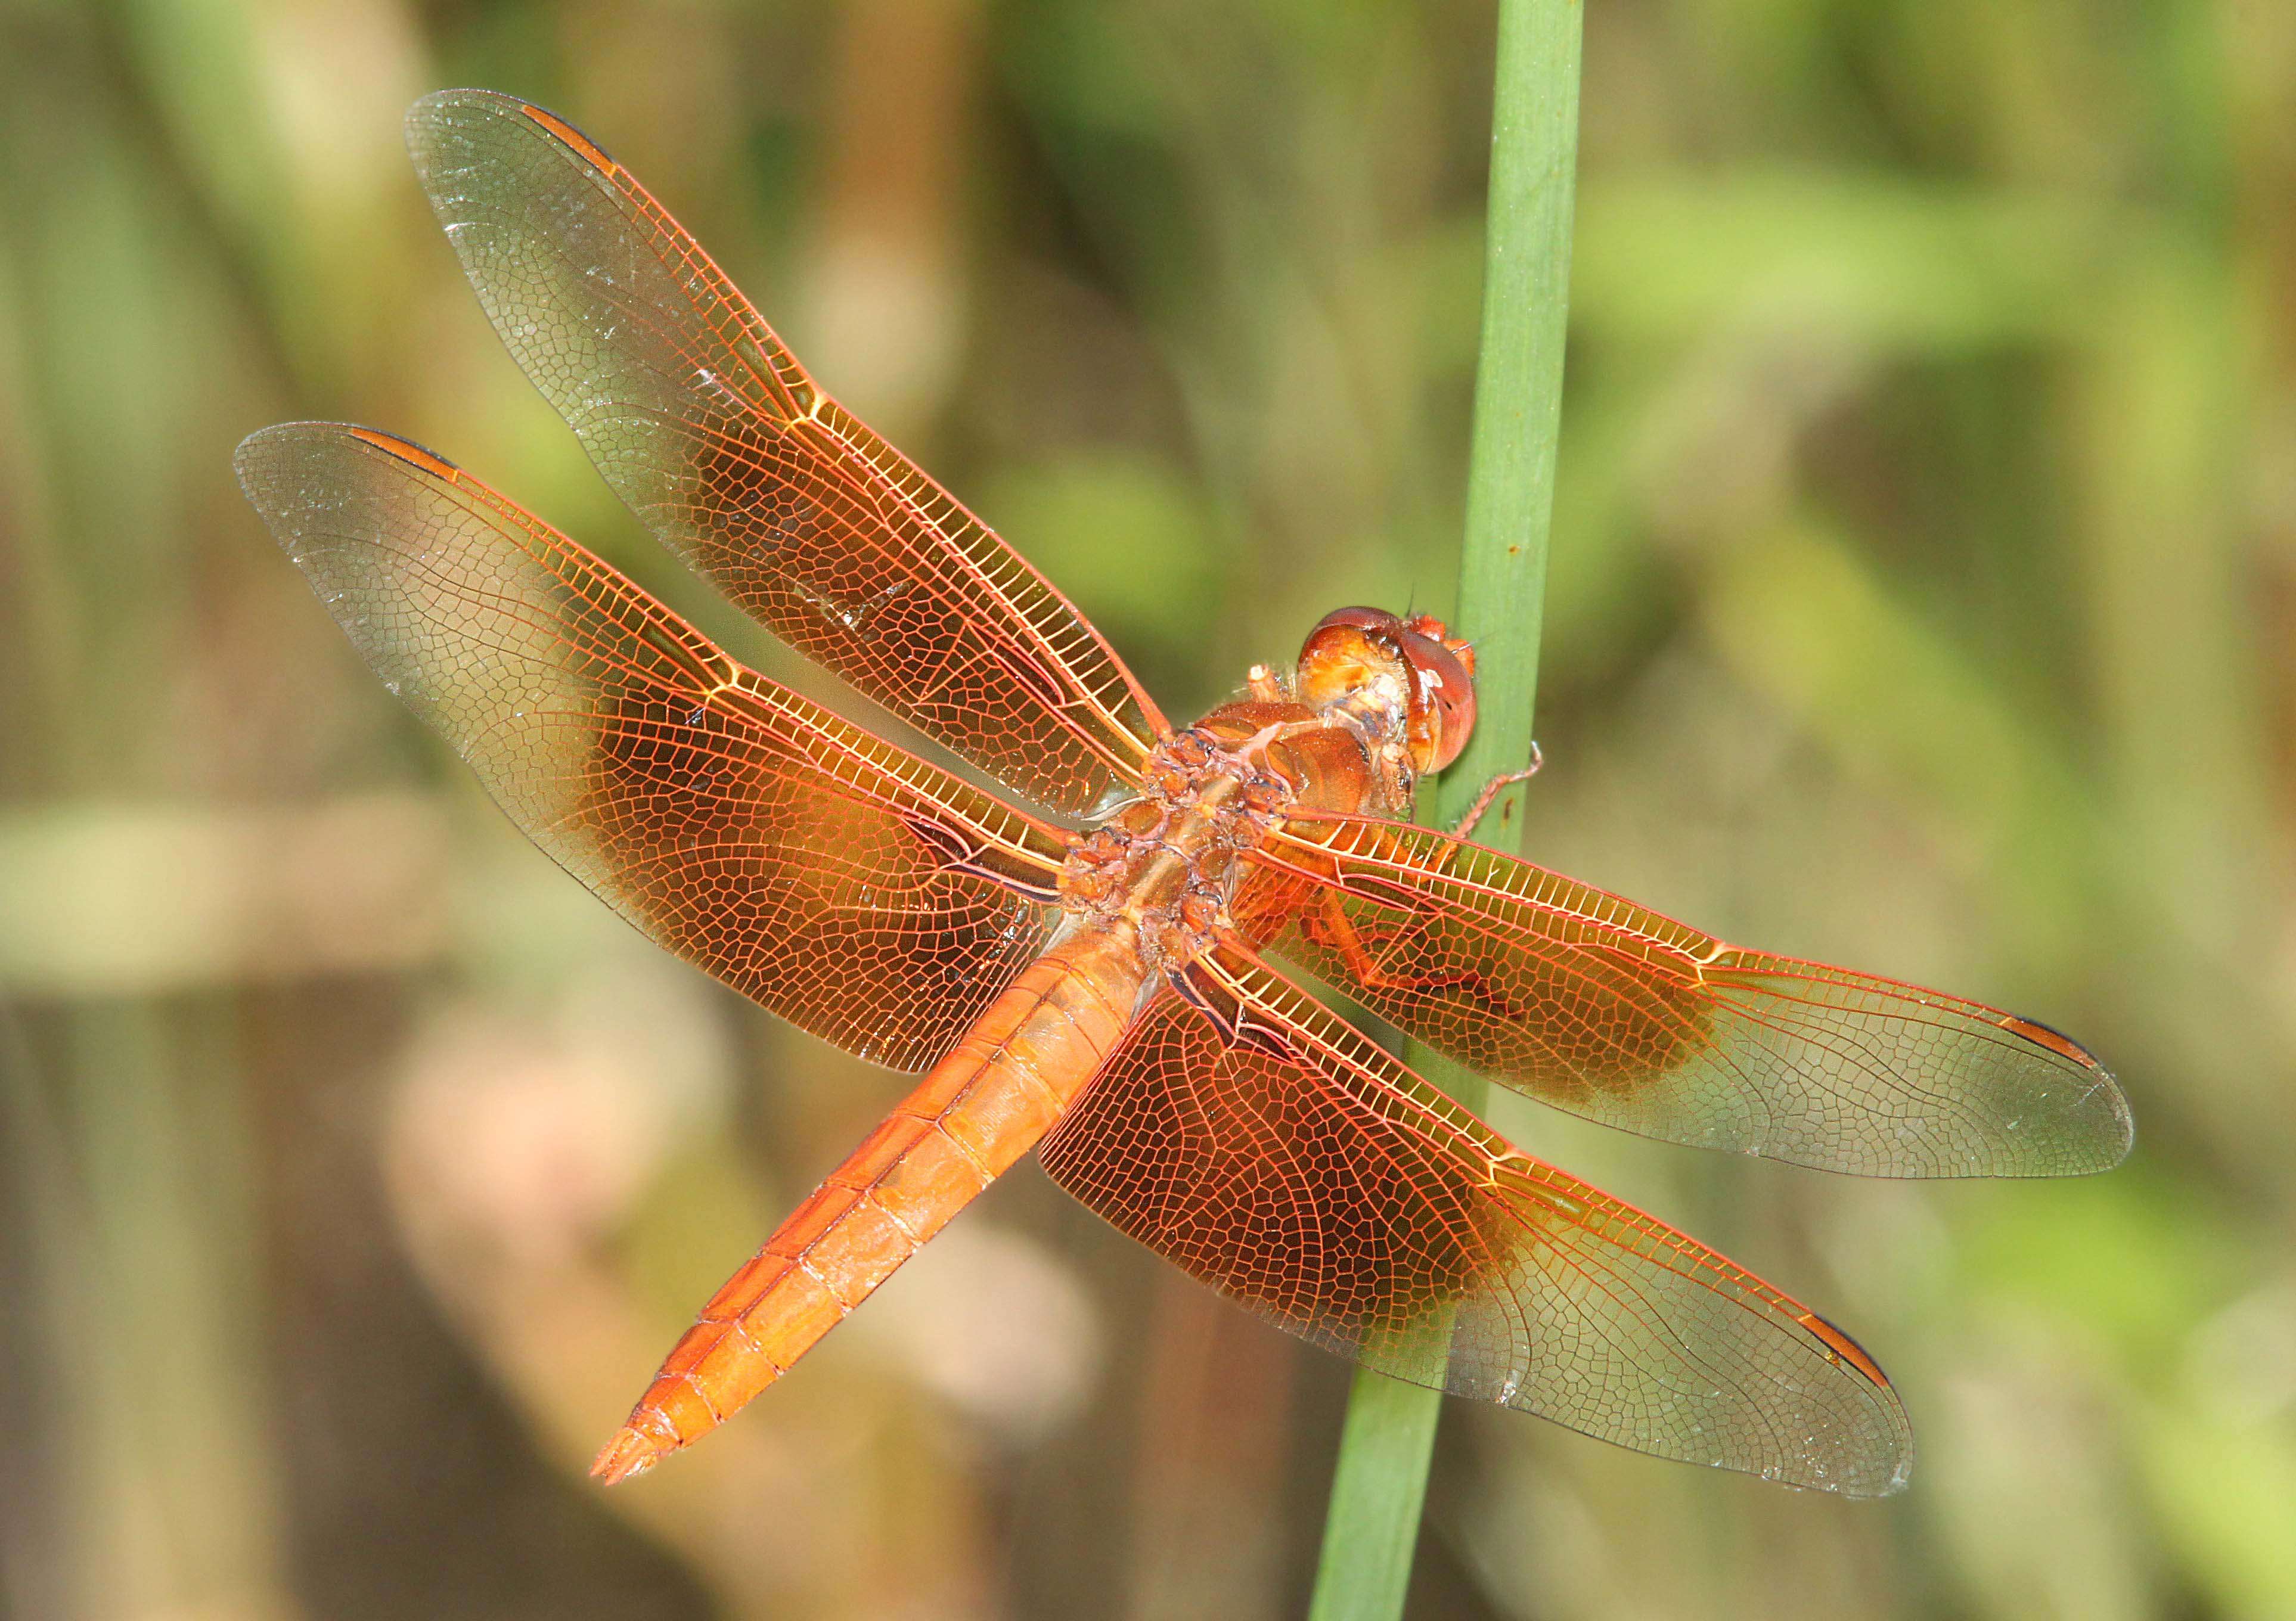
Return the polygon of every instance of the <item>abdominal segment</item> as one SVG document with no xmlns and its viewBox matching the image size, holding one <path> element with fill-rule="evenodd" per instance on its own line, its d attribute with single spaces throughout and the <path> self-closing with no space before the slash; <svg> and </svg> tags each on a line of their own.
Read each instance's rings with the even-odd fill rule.
<svg viewBox="0 0 2296 1621">
<path fill-rule="evenodd" d="M 611 1483 L 642 1471 L 717 1426 L 784 1372 L 1057 1121 L 1119 1039 L 1142 982 L 1137 954 L 1127 938 L 1095 932 L 1075 935 L 1037 961 L 989 1009 L 959 1044 L 718 1292 L 672 1351 L 626 1424 L 598 1456 L 592 1472 Z"/>
</svg>

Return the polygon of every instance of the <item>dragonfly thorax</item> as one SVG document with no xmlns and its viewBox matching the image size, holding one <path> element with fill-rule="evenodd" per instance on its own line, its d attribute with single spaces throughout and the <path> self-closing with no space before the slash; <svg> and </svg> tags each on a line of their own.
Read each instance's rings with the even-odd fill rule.
<svg viewBox="0 0 2296 1621">
<path fill-rule="evenodd" d="M 1294 784 L 1268 757 L 1273 725 L 1241 741 L 1228 738 L 1210 725 L 1199 725 L 1164 740 L 1146 761 L 1139 795 L 1117 807 L 1106 823 L 1078 841 L 1064 867 L 1059 888 L 1063 907 L 1078 920 L 1107 928 L 1129 925 L 1151 972 L 1177 970 L 1201 954 L 1226 923 L 1239 854 L 1259 843 L 1298 797 Z"/>
</svg>

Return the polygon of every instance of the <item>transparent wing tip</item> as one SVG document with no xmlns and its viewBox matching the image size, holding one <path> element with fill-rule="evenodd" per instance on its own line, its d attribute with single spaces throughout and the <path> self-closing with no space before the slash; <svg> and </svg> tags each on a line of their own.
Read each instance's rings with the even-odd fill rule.
<svg viewBox="0 0 2296 1621">
<path fill-rule="evenodd" d="M 503 93 L 476 87 L 437 91 L 413 102 L 404 119 L 405 137 L 419 174 L 427 180 L 440 151 L 456 142 L 467 143 L 472 130 L 483 124 L 523 125 L 545 135 L 587 164 L 609 175 L 618 171 L 615 161 L 572 122 L 544 108 Z"/>
<path fill-rule="evenodd" d="M 2066 1076 L 2066 1082 L 2084 1088 L 2064 1106 L 2064 1116 L 2082 1127 L 2075 1159 L 2064 1168 L 2072 1175 L 2108 1170 L 2123 1161 L 2134 1146 L 2134 1111 L 2115 1077 L 2094 1052 L 2049 1024 L 2021 1016 L 2004 1014 L 1997 1021 L 2001 1028 L 2079 1068 Z"/>
</svg>

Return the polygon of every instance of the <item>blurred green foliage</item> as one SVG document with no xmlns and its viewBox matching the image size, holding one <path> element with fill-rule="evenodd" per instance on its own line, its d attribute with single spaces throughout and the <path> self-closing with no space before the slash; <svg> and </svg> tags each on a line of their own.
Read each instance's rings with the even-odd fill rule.
<svg viewBox="0 0 2296 1621">
<path fill-rule="evenodd" d="M 660 1478 L 602 1498 L 578 1473 L 693 1306 L 896 1095 L 891 1081 L 775 1027 L 654 954 L 521 843 L 356 662 L 230 483 L 236 439 L 285 416 L 345 416 L 414 435 L 584 538 L 778 674 L 788 663 L 655 553 L 492 340 L 398 148 L 399 111 L 425 89 L 475 82 L 531 96 L 581 123 L 691 225 L 829 386 L 982 511 L 1088 609 L 1175 713 L 1207 706 L 1339 602 L 1449 605 L 1474 348 L 1491 16 L 1463 0 L 863 0 L 849 4 L 11 0 L 0 8 L 0 1610 L 10 1616 L 1288 1615 L 1304 1601 L 1346 1372 L 1245 1320 L 1016 1175 L 764 1403 Z M 2084 1185 L 1871 1185 L 1636 1143 L 1501 1099 L 1509 1134 L 1714 1241 L 1849 1325 L 1901 1382 L 1923 1447 L 1912 1492 L 1883 1506 L 1837 1504 L 1623 1455 L 1512 1415 L 1457 1407 L 1439 1453 L 1412 1613 L 1431 1616 L 2284 1616 L 2296 1611 L 2296 10 L 2236 0 L 1627 0 L 1589 8 L 1572 332 L 1529 852 L 1715 930 L 1998 1001 L 2073 1030 L 2120 1068 L 2140 1118 L 2131 1164 Z"/>
</svg>

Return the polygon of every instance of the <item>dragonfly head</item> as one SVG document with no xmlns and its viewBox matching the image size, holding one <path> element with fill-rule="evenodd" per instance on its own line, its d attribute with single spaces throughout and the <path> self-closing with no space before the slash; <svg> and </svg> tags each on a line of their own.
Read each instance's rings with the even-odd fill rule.
<svg viewBox="0 0 2296 1621">
<path fill-rule="evenodd" d="M 1476 715 L 1473 651 L 1467 643 L 1451 639 L 1443 622 L 1424 614 L 1406 620 L 1381 610 L 1355 606 L 1326 615 L 1308 634 L 1299 660 L 1296 689 L 1301 700 L 1321 711 L 1341 711 L 1359 724 L 1382 716 L 1390 726 L 1400 723 L 1414 774 L 1439 771 L 1456 758 L 1471 735 Z"/>
</svg>

